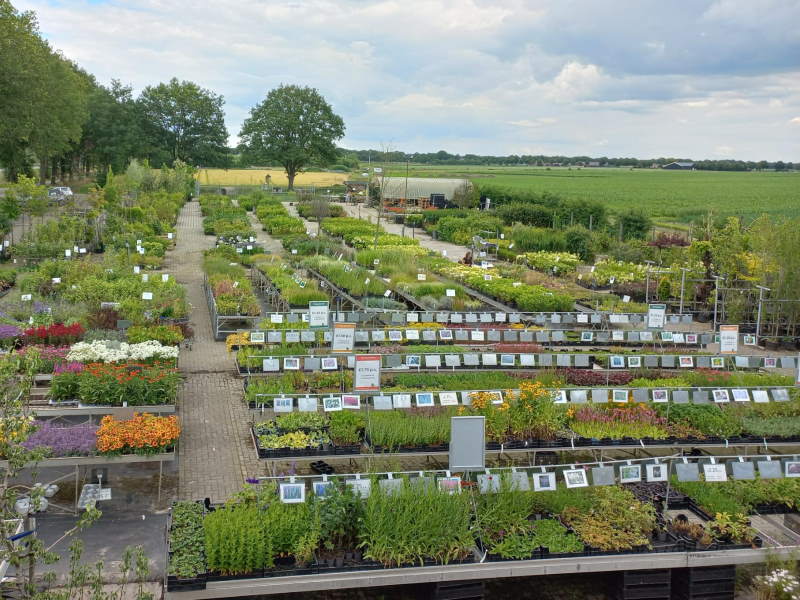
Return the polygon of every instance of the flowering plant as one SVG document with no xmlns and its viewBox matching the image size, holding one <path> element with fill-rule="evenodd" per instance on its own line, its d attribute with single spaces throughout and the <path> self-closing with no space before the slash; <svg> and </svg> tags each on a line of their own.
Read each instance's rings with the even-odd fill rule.
<svg viewBox="0 0 800 600">
<path fill-rule="evenodd" d="M 795 575 L 784 569 L 777 569 L 765 575 L 755 576 L 754 581 L 758 600 L 800 600 L 800 579 Z"/>
<path fill-rule="evenodd" d="M 75 323 L 70 325 L 66 325 L 62 323 L 56 323 L 51 325 L 34 327 L 25 330 L 23 337 L 24 344 L 38 344 L 61 345 L 71 344 L 79 340 L 84 333 L 84 329 L 80 323 Z"/>
<path fill-rule="evenodd" d="M 111 415 L 104 416 L 97 432 L 97 448 L 100 452 L 110 454 L 122 454 L 126 453 L 143 454 L 151 454 L 168 451 L 176 442 L 180 434 L 180 427 L 176 415 L 161 417 L 146 413 L 135 413 L 132 419 L 126 420 L 117 420 Z"/>
<path fill-rule="evenodd" d="M 9 324 L 0 323 L 0 347 L 10 347 L 16 339 L 22 335 L 22 330 L 17 326 Z"/>
<path fill-rule="evenodd" d="M 69 350 L 69 346 L 55 346 L 29 345 L 21 348 L 16 354 L 21 358 L 27 357 L 33 353 L 36 353 L 37 371 L 43 373 L 52 373 L 56 363 L 62 362 L 66 357 Z"/>
<path fill-rule="evenodd" d="M 175 400 L 179 378 L 177 370 L 159 365 L 90 363 L 78 377 L 78 399 L 89 404 L 120 406 L 124 401 L 133 406 L 138 405 L 170 404 Z M 54 380 L 65 376 L 59 374 Z"/>
<path fill-rule="evenodd" d="M 566 412 L 573 420 L 571 427 L 578 435 L 588 438 L 612 438 L 617 439 L 626 437 L 639 439 L 645 438 L 663 439 L 669 436 L 666 419 L 659 416 L 656 411 L 642 404 L 635 404 L 628 407 L 601 408 L 585 405 L 576 410 L 571 408 Z"/>
<path fill-rule="evenodd" d="M 71 456 L 92 454 L 96 448 L 96 436 L 97 426 L 90 424 L 82 424 L 71 426 L 61 426 L 48 422 L 35 422 L 36 429 L 21 445 L 27 449 L 45 448 L 51 456 Z"/>
<path fill-rule="evenodd" d="M 179 351 L 177 347 L 163 345 L 157 341 L 153 340 L 136 344 L 131 344 L 105 340 L 98 340 L 88 343 L 80 342 L 72 346 L 66 358 L 71 361 L 90 362 L 110 362 L 164 360 L 177 359 Z"/>
</svg>

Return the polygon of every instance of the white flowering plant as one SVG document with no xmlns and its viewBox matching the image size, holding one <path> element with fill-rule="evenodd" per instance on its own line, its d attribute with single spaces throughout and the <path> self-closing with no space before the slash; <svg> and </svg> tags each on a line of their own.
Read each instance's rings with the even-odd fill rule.
<svg viewBox="0 0 800 600">
<path fill-rule="evenodd" d="M 179 351 L 177 346 L 166 346 L 154 340 L 133 344 L 111 340 L 98 340 L 90 342 L 78 342 L 71 347 L 67 355 L 68 361 L 113 363 L 111 362 L 145 362 L 153 360 L 177 360 Z"/>
<path fill-rule="evenodd" d="M 755 577 L 755 587 L 758 600 L 800 600 L 800 581 L 797 576 L 785 569 L 777 569 L 768 574 Z"/>
</svg>

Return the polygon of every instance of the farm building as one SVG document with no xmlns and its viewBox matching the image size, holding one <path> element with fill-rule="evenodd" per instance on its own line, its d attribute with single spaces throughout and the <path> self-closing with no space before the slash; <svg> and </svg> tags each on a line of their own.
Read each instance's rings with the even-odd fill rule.
<svg viewBox="0 0 800 600">
<path fill-rule="evenodd" d="M 663 169 L 672 170 L 690 170 L 694 169 L 694 162 L 689 162 L 678 161 L 672 162 L 667 164 L 662 167 Z"/>
<path fill-rule="evenodd" d="M 460 188 L 466 186 L 471 189 L 472 184 L 467 179 L 443 178 L 384 177 L 373 181 L 373 189 L 379 193 L 382 187 L 385 205 L 390 208 L 395 207 L 444 208 L 452 205 L 454 196 Z"/>
</svg>

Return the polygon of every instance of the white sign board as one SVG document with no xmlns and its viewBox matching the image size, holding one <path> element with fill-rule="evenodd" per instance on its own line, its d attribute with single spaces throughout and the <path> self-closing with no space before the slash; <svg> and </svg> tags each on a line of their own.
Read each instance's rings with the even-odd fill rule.
<svg viewBox="0 0 800 600">
<path fill-rule="evenodd" d="M 720 353 L 725 354 L 735 354 L 738 350 L 739 325 L 719 325 Z"/>
<path fill-rule="evenodd" d="M 666 318 L 666 304 L 649 304 L 647 316 L 647 328 L 656 328 L 660 329 L 664 327 Z"/>
<path fill-rule="evenodd" d="M 355 332 L 356 323 L 335 323 L 334 325 L 332 345 L 332 352 L 352 352 L 354 344 Z"/>
<path fill-rule="evenodd" d="M 309 328 L 324 328 L 328 326 L 329 322 L 329 301 L 310 301 L 308 306 L 309 324 Z"/>
</svg>

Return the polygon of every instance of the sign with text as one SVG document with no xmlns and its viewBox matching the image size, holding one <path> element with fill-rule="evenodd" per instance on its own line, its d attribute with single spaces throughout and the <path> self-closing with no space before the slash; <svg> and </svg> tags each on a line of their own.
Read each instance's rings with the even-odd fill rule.
<svg viewBox="0 0 800 600">
<path fill-rule="evenodd" d="M 355 359 L 354 382 L 354 391 L 376 391 L 380 390 L 381 360 L 381 355 L 356 355 Z"/>
<path fill-rule="evenodd" d="M 735 354 L 738 350 L 739 325 L 719 325 L 720 349 L 720 353 L 725 354 Z"/>
<path fill-rule="evenodd" d="M 323 328 L 328 327 L 329 321 L 329 301 L 310 301 L 308 306 L 309 312 L 309 328 Z"/>
<path fill-rule="evenodd" d="M 354 343 L 356 323 L 335 323 L 333 331 L 332 352 L 352 352 Z"/>
<path fill-rule="evenodd" d="M 647 328 L 657 328 L 659 329 L 664 327 L 666 319 L 666 304 L 649 304 L 647 316 Z"/>
</svg>

